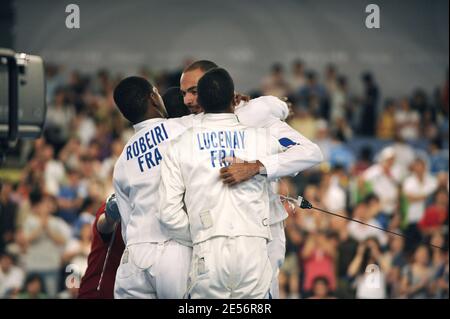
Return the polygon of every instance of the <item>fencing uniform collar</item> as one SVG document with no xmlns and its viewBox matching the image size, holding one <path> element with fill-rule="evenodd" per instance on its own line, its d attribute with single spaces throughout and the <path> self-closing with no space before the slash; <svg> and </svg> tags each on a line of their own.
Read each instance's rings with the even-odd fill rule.
<svg viewBox="0 0 450 319">
<path fill-rule="evenodd" d="M 149 125 L 155 123 L 160 122 L 166 119 L 162 118 L 153 118 L 151 119 L 145 120 L 136 124 L 133 125 L 133 127 L 136 133 Z"/>
<path fill-rule="evenodd" d="M 233 113 L 204 113 L 202 119 L 202 123 L 211 123 L 230 124 L 230 125 L 239 123 L 239 120 L 237 116 Z"/>
</svg>

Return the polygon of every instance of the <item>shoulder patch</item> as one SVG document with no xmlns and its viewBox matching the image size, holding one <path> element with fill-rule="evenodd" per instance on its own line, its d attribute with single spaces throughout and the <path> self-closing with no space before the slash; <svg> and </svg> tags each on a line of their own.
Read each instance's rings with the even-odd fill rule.
<svg viewBox="0 0 450 319">
<path fill-rule="evenodd" d="M 283 137 L 278 140 L 280 144 L 284 147 L 288 147 L 287 148 L 295 145 L 299 145 L 301 144 L 297 143 L 286 137 Z"/>
</svg>

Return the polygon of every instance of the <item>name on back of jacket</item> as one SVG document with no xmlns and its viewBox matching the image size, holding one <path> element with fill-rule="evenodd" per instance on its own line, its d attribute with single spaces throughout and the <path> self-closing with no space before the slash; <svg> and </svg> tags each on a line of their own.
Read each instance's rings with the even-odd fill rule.
<svg viewBox="0 0 450 319">
<path fill-rule="evenodd" d="M 136 159 L 140 170 L 142 172 L 147 169 L 150 169 L 157 166 L 161 163 L 162 157 L 157 145 L 168 139 L 168 135 L 163 123 L 162 123 L 148 131 L 142 136 L 140 137 L 131 144 L 127 146 L 126 151 L 126 157 L 127 161 L 132 159 Z"/>
<path fill-rule="evenodd" d="M 198 147 L 200 151 L 209 151 L 210 153 L 211 164 L 213 168 L 218 167 L 224 167 L 230 164 L 224 162 L 224 159 L 228 157 L 235 157 L 235 149 L 245 149 L 245 131 L 230 131 L 222 130 L 220 131 L 212 131 L 197 133 L 197 137 Z"/>
</svg>

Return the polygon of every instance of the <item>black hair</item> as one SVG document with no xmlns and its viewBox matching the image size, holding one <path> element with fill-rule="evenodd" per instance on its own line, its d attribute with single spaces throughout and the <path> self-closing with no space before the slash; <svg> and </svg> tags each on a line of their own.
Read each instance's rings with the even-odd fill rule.
<svg viewBox="0 0 450 319">
<path fill-rule="evenodd" d="M 373 76 L 371 72 L 367 71 L 366 71 L 362 73 L 361 77 L 364 83 L 365 82 L 367 84 L 372 84 L 374 80 L 373 81 Z"/>
<path fill-rule="evenodd" d="M 314 278 L 312 287 L 314 287 L 319 283 L 323 283 L 326 287 L 327 285 L 328 290 L 330 290 L 330 283 L 328 279 L 329 278 L 327 278 L 323 276 L 319 276 L 315 278 Z"/>
<path fill-rule="evenodd" d="M 95 204 L 95 201 L 89 196 L 84 199 L 80 208 L 80 212 L 86 211 L 88 208 L 94 204 Z"/>
<path fill-rule="evenodd" d="M 210 70 L 218 67 L 219 66 L 215 63 L 211 61 L 207 60 L 200 60 L 196 61 L 187 66 L 183 71 L 183 73 L 190 71 L 193 71 L 199 69 L 204 72 L 206 72 Z"/>
<path fill-rule="evenodd" d="M 153 86 L 144 78 L 135 76 L 131 76 L 124 79 L 118 84 L 114 90 L 114 101 L 125 118 L 134 124 L 143 121 L 148 110 L 148 105 L 150 96 L 153 90 Z"/>
<path fill-rule="evenodd" d="M 369 204 L 374 200 L 378 201 L 380 200 L 378 196 L 374 193 L 370 193 L 363 199 L 364 203 Z"/>
<path fill-rule="evenodd" d="M 220 113 L 226 111 L 232 103 L 234 96 L 234 84 L 232 78 L 226 70 L 222 68 L 216 68 L 206 72 L 199 81 L 197 86 L 198 90 L 198 97 L 199 103 L 204 109 L 206 113 Z"/>
<path fill-rule="evenodd" d="M 29 194 L 29 198 L 31 205 L 31 206 L 35 206 L 37 204 L 42 201 L 43 195 L 41 191 L 38 187 L 34 187 L 30 192 Z"/>
<path fill-rule="evenodd" d="M 347 78 L 344 76 L 338 76 L 337 81 L 339 85 L 343 87 L 347 86 Z"/>
<path fill-rule="evenodd" d="M 165 92 L 162 97 L 166 109 L 168 114 L 168 118 L 176 118 L 191 114 L 188 108 L 183 101 L 183 96 L 181 91 L 179 87 L 172 87 L 168 89 Z"/>
<path fill-rule="evenodd" d="M 372 148 L 369 146 L 365 146 L 360 149 L 359 158 L 362 160 L 371 161 L 372 157 Z"/>
<path fill-rule="evenodd" d="M 439 149 L 443 149 L 443 141 L 441 137 L 437 137 L 435 138 L 430 141 L 430 145 L 434 145 L 435 146 Z"/>
<path fill-rule="evenodd" d="M 315 72 L 310 70 L 311 71 L 307 71 L 306 74 L 306 78 L 310 81 L 317 80 L 317 76 Z"/>
<path fill-rule="evenodd" d="M 278 72 L 283 72 L 284 70 L 284 69 L 281 63 L 276 63 L 271 66 L 271 71 L 273 72 L 280 73 Z"/>
<path fill-rule="evenodd" d="M 29 273 L 26 278 L 22 288 L 22 292 L 26 292 L 29 284 L 34 281 L 37 280 L 40 282 L 41 289 L 41 293 L 46 293 L 46 288 L 45 283 L 41 275 L 37 273 L 33 272 L 31 273 Z"/>
</svg>

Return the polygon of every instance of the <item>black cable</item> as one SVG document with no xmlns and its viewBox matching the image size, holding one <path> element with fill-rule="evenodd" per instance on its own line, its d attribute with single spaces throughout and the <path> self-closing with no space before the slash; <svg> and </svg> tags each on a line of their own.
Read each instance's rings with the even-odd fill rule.
<svg viewBox="0 0 450 319">
<path fill-rule="evenodd" d="M 298 200 L 285 196 L 281 196 L 284 198 L 290 200 L 296 201 L 301 209 L 314 209 L 320 211 L 324 213 L 338 217 L 364 225 L 370 227 L 389 233 L 403 238 L 409 240 L 415 240 L 402 234 L 385 229 L 380 227 L 363 222 L 346 216 L 330 212 L 320 208 L 315 207 L 309 202 L 303 198 L 304 197 L 299 196 Z M 430 243 L 426 243 L 427 245 L 444 250 L 446 250 L 444 248 Z"/>
</svg>

